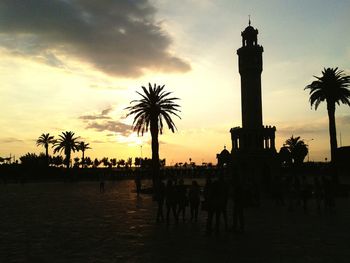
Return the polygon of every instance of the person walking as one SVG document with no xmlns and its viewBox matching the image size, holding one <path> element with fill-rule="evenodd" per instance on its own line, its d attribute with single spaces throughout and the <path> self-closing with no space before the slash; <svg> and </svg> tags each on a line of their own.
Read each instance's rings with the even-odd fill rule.
<svg viewBox="0 0 350 263">
<path fill-rule="evenodd" d="M 175 221 L 178 222 L 178 219 L 176 211 L 176 192 L 175 188 L 171 179 L 168 179 L 167 184 L 165 190 L 165 195 L 167 211 L 166 218 L 167 224 L 171 223 L 170 222 L 170 212 L 172 211 Z"/>
<path fill-rule="evenodd" d="M 184 184 L 184 180 L 182 179 L 179 180 L 179 185 L 177 185 L 176 189 L 177 195 L 176 193 L 178 207 L 177 216 L 179 218 L 181 214 L 183 222 L 185 222 L 186 206 L 188 205 L 187 192 L 186 186 Z"/>
<path fill-rule="evenodd" d="M 215 198 L 216 202 L 215 206 L 216 224 L 216 231 L 218 234 L 220 227 L 221 215 L 223 216 L 224 222 L 225 230 L 228 230 L 227 213 L 228 193 L 228 189 L 227 184 L 226 184 L 222 175 L 220 175 L 218 180 L 215 185 Z"/>
<path fill-rule="evenodd" d="M 165 185 L 163 181 L 160 181 L 160 182 L 157 188 L 156 195 L 156 200 L 158 205 L 157 214 L 157 222 L 164 221 L 163 209 L 165 197 Z"/>
<path fill-rule="evenodd" d="M 196 222 L 198 221 L 198 215 L 200 200 L 200 188 L 196 180 L 193 181 L 189 191 L 189 195 L 190 213 L 191 217 L 190 220 Z"/>
<path fill-rule="evenodd" d="M 216 200 L 215 199 L 215 181 L 213 184 L 210 178 L 207 178 L 206 184 L 204 190 L 204 196 L 205 200 L 204 201 L 207 211 L 207 215 L 206 232 L 209 235 L 211 235 L 212 231 L 212 224 L 213 218 L 215 211 Z"/>
<path fill-rule="evenodd" d="M 239 180 L 234 184 L 233 189 L 233 231 L 236 232 L 243 232 L 245 227 L 244 218 L 244 193 L 241 181 Z"/>
</svg>

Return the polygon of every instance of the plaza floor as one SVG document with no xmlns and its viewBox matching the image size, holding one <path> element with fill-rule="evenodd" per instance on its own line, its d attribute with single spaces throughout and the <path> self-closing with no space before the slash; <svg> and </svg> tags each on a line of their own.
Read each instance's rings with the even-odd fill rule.
<svg viewBox="0 0 350 263">
<path fill-rule="evenodd" d="M 106 193 L 99 193 L 98 182 L 16 184 L 0 185 L 0 262 L 164 262 L 168 263 L 175 262 L 350 262 L 350 199 L 337 199 L 336 214 L 317 213 L 314 202 L 310 201 L 308 213 L 299 208 L 292 212 L 287 211 L 286 207 L 279 207 L 269 200 L 263 200 L 260 208 L 249 208 L 245 210 L 246 230 L 243 234 L 226 233 L 222 228 L 221 234 L 205 235 L 206 214 L 201 211 L 199 223 L 181 222 L 177 225 L 172 223 L 168 226 L 155 222 L 156 206 L 149 195 L 136 196 L 134 189 L 134 181 L 106 182 Z"/>
</svg>

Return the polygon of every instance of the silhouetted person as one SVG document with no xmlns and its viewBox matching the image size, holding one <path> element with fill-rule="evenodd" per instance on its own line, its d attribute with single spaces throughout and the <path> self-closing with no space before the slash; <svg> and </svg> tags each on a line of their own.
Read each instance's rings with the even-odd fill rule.
<svg viewBox="0 0 350 263">
<path fill-rule="evenodd" d="M 332 180 L 329 177 L 323 176 L 323 180 L 324 198 L 324 202 L 325 210 L 328 212 L 334 212 L 335 204 Z"/>
<path fill-rule="evenodd" d="M 208 215 L 207 214 L 207 219 L 206 230 L 207 234 L 211 234 L 212 230 L 212 224 L 213 218 L 215 211 L 216 200 L 215 199 L 215 186 L 212 182 L 210 178 L 207 178 L 205 187 L 204 188 L 204 196 L 205 200 L 204 200 Z"/>
<path fill-rule="evenodd" d="M 292 176 L 294 177 L 294 187 L 296 195 L 296 203 L 298 207 L 301 203 L 302 196 L 301 195 L 301 184 L 298 176 L 296 175 Z"/>
<path fill-rule="evenodd" d="M 184 180 L 180 178 L 179 183 L 176 187 L 176 189 L 177 195 L 176 193 L 178 207 L 177 216 L 179 218 L 181 214 L 182 216 L 183 221 L 185 221 L 185 215 L 186 207 L 188 202 L 187 197 L 187 190 L 185 185 L 184 184 Z"/>
<path fill-rule="evenodd" d="M 228 192 L 228 186 L 224 180 L 223 176 L 219 176 L 219 180 L 217 180 L 214 184 L 214 195 L 215 205 L 216 225 L 216 231 L 218 232 L 220 227 L 220 223 L 221 215 L 223 215 L 224 223 L 226 231 L 228 229 L 227 218 L 227 212 Z"/>
<path fill-rule="evenodd" d="M 194 220 L 196 223 L 198 219 L 198 213 L 200 201 L 200 188 L 196 180 L 193 181 L 189 191 L 189 202 L 190 206 L 191 222 Z"/>
<path fill-rule="evenodd" d="M 293 212 L 295 204 L 299 205 L 300 203 L 300 183 L 298 177 L 294 175 L 290 175 L 288 178 L 288 191 L 289 201 L 288 210 Z"/>
<path fill-rule="evenodd" d="M 244 218 L 244 191 L 242 185 L 242 184 L 239 180 L 234 183 L 233 188 L 233 231 L 236 232 L 243 232 L 245 227 Z"/>
<path fill-rule="evenodd" d="M 318 176 L 316 177 L 314 177 L 314 194 L 316 202 L 318 212 L 322 211 L 321 210 L 321 204 L 323 197 L 323 190 L 322 185 L 320 181 Z"/>
<path fill-rule="evenodd" d="M 163 209 L 165 197 L 165 185 L 163 181 L 161 181 L 158 186 L 157 188 L 156 195 L 156 200 L 158 205 L 157 216 L 157 222 L 164 221 Z"/>
<path fill-rule="evenodd" d="M 273 193 L 276 205 L 284 205 L 284 199 L 283 195 L 284 189 L 283 185 L 282 178 L 281 176 L 275 176 L 273 182 Z"/>
<path fill-rule="evenodd" d="M 106 192 L 105 191 L 105 184 L 104 175 L 102 172 L 99 177 L 101 178 L 99 178 L 100 180 L 100 193 Z"/>
<path fill-rule="evenodd" d="M 166 205 L 167 209 L 167 213 L 166 217 L 167 223 L 168 225 L 170 222 L 170 211 L 172 211 L 174 218 L 177 223 L 178 219 L 176 211 L 176 190 L 171 179 L 170 178 L 167 182 L 166 188 L 165 191 Z"/>
<path fill-rule="evenodd" d="M 303 207 L 304 212 L 307 212 L 307 206 L 309 195 L 309 190 L 305 175 L 304 177 L 303 175 L 302 177 L 300 189 L 300 193 Z"/>
<path fill-rule="evenodd" d="M 135 182 L 136 189 L 137 195 L 138 196 L 140 195 L 142 183 L 141 185 L 141 177 L 139 173 L 136 173 Z"/>
</svg>

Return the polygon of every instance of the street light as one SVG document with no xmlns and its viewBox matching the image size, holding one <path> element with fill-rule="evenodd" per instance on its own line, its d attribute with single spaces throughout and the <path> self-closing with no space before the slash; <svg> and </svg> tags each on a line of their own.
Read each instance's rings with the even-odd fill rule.
<svg viewBox="0 0 350 263">
<path fill-rule="evenodd" d="M 308 143 L 310 141 L 314 140 L 313 137 L 312 139 L 306 140 L 307 146 L 309 146 Z M 307 153 L 308 157 L 308 164 L 309 162 L 309 153 L 310 151 L 308 147 L 308 155 Z"/>
</svg>

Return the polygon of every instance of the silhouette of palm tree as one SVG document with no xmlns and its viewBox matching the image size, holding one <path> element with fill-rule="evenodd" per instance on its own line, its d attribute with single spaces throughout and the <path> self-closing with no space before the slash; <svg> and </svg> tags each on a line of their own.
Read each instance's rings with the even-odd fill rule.
<svg viewBox="0 0 350 263">
<path fill-rule="evenodd" d="M 310 89 L 310 96 L 309 100 L 312 108 L 313 104 L 316 110 L 321 102 L 326 101 L 329 120 L 330 148 L 331 146 L 331 161 L 334 163 L 337 146 L 336 127 L 335 116 L 336 102 L 339 106 L 341 102 L 350 106 L 350 76 L 345 75 L 343 71 L 336 68 L 324 68 L 321 77 L 314 76 L 317 80 L 313 81 L 312 83 L 305 87 L 305 89 Z"/>
<path fill-rule="evenodd" d="M 131 104 L 135 103 L 135 105 L 127 107 L 129 112 L 126 116 L 134 115 L 133 128 L 137 133 L 142 135 L 150 129 L 152 141 L 152 157 L 153 179 L 154 184 L 159 178 L 159 144 L 158 137 L 159 133 L 162 134 L 164 121 L 172 132 L 175 132 L 176 127 L 170 115 L 174 115 L 182 119 L 176 112 L 180 112 L 179 108 L 180 106 L 173 101 L 180 99 L 175 97 L 168 97 L 172 93 L 164 91 L 164 86 L 158 86 L 155 83 L 153 87 L 149 82 L 149 87 L 148 89 L 142 86 L 143 94 L 137 92 L 141 97 L 140 99 L 131 101 Z"/>
<path fill-rule="evenodd" d="M 72 151 L 74 152 L 79 150 L 79 148 L 78 137 L 74 137 L 74 133 L 70 131 L 66 131 L 59 135 L 59 139 L 55 142 L 54 147 L 54 153 L 64 151 L 64 153 L 66 157 L 65 161 L 66 163 L 66 167 L 69 168 L 70 164 L 71 153 Z"/>
<path fill-rule="evenodd" d="M 306 156 L 308 152 L 308 148 L 304 141 L 302 140 L 300 140 L 300 136 L 296 137 L 292 137 L 294 136 L 292 135 L 293 136 L 285 141 L 285 145 L 289 151 L 294 164 L 301 164 Z"/>
<path fill-rule="evenodd" d="M 45 151 L 47 166 L 49 165 L 49 155 L 48 150 L 49 144 L 53 144 L 55 143 L 54 136 L 52 136 L 48 133 L 46 134 L 42 133 L 44 134 L 40 135 L 36 142 L 37 146 L 43 146 L 45 147 Z"/>
<path fill-rule="evenodd" d="M 84 156 L 85 150 L 90 149 L 92 148 L 90 146 L 89 148 L 89 143 L 86 143 L 82 141 L 80 143 L 79 141 L 78 150 L 82 151 L 82 168 L 84 168 L 85 158 Z"/>
</svg>

